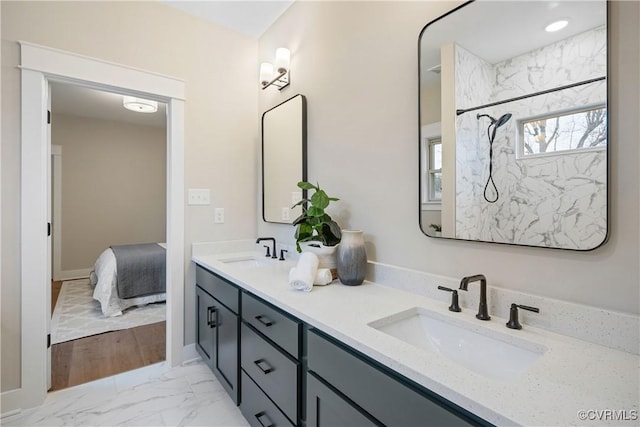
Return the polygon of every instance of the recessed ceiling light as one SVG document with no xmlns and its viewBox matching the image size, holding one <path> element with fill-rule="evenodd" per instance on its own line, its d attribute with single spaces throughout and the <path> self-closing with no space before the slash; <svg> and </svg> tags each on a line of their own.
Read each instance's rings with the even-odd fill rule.
<svg viewBox="0 0 640 427">
<path fill-rule="evenodd" d="M 156 101 L 149 100 L 128 96 L 123 96 L 123 106 L 128 109 L 133 111 L 145 113 L 152 113 L 157 112 L 158 106 Z"/>
<path fill-rule="evenodd" d="M 568 20 L 564 19 L 556 21 L 555 21 L 551 23 L 545 27 L 545 31 L 550 32 L 555 32 L 560 30 L 564 28 L 568 25 Z"/>
</svg>

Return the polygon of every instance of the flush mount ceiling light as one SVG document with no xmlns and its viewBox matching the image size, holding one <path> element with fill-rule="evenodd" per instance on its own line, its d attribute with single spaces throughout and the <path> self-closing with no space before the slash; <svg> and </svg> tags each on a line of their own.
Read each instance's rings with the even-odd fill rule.
<svg viewBox="0 0 640 427">
<path fill-rule="evenodd" d="M 158 105 L 156 101 L 149 100 L 130 96 L 123 96 L 123 106 L 129 110 L 144 113 L 153 113 L 157 111 Z"/>
<path fill-rule="evenodd" d="M 276 50 L 275 69 L 275 74 L 274 71 L 274 67 L 271 63 L 265 62 L 260 65 L 260 83 L 263 90 L 270 86 L 276 87 L 281 90 L 288 86 L 290 82 L 289 78 L 290 76 L 290 51 L 285 48 L 279 48 Z"/>
<path fill-rule="evenodd" d="M 560 30 L 564 28 L 568 25 L 568 21 L 569 20 L 563 19 L 552 22 L 545 27 L 545 31 L 550 32 L 555 32 Z"/>
</svg>

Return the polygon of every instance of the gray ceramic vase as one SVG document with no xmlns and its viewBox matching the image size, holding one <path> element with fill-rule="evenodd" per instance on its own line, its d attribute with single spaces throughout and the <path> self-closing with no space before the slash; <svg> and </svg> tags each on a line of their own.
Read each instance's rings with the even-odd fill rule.
<svg viewBox="0 0 640 427">
<path fill-rule="evenodd" d="M 354 286 L 362 284 L 365 278 L 367 259 L 364 241 L 363 232 L 358 230 L 342 230 L 342 238 L 338 248 L 337 259 L 337 272 L 339 280 L 345 285 Z"/>
</svg>

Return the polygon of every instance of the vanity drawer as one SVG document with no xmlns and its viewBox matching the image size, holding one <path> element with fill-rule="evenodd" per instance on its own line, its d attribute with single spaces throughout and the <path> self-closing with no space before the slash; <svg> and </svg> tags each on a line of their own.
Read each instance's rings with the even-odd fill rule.
<svg viewBox="0 0 640 427">
<path fill-rule="evenodd" d="M 251 295 L 243 292 L 242 295 L 242 314 L 243 320 L 270 339 L 298 360 L 299 356 L 299 349 L 301 325 L 300 321 L 292 318 L 286 315 L 266 302 L 262 301 Z"/>
<path fill-rule="evenodd" d="M 383 371 L 369 362 L 320 335 L 314 330 L 309 330 L 307 335 L 308 369 L 333 386 L 385 426 L 463 426 L 476 425 L 475 421 L 466 417 L 466 412 L 461 408 L 449 406 L 453 404 L 436 395 L 427 397 L 426 392 L 420 392 Z"/>
<path fill-rule="evenodd" d="M 205 269 L 198 265 L 196 265 L 196 284 L 198 285 L 235 313 L 239 313 L 239 288 L 224 279 Z"/>
<path fill-rule="evenodd" d="M 245 324 L 241 326 L 241 367 L 249 376 L 295 425 L 299 419 L 298 408 L 298 387 L 300 371 L 300 364 L 269 343 Z"/>
<path fill-rule="evenodd" d="M 239 408 L 249 424 L 254 427 L 291 427 L 292 425 L 284 415 L 248 376 L 245 372 L 241 372 L 242 401 Z"/>
</svg>

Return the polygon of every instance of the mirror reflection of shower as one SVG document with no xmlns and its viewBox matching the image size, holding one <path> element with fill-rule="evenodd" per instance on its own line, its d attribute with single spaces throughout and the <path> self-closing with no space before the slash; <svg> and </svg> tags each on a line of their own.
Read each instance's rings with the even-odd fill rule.
<svg viewBox="0 0 640 427">
<path fill-rule="evenodd" d="M 490 123 L 487 128 L 487 135 L 489 142 L 489 175 L 484 188 L 483 196 L 486 201 L 490 203 L 495 203 L 499 198 L 499 192 L 492 175 L 493 171 L 493 144 L 496 134 L 498 128 L 506 124 L 513 115 L 510 113 L 506 113 L 497 119 L 487 114 L 477 114 L 477 119 L 479 120 L 484 117 L 490 118 Z M 495 197 L 489 198 L 487 195 L 490 183 L 493 186 L 493 192 Z"/>
</svg>

